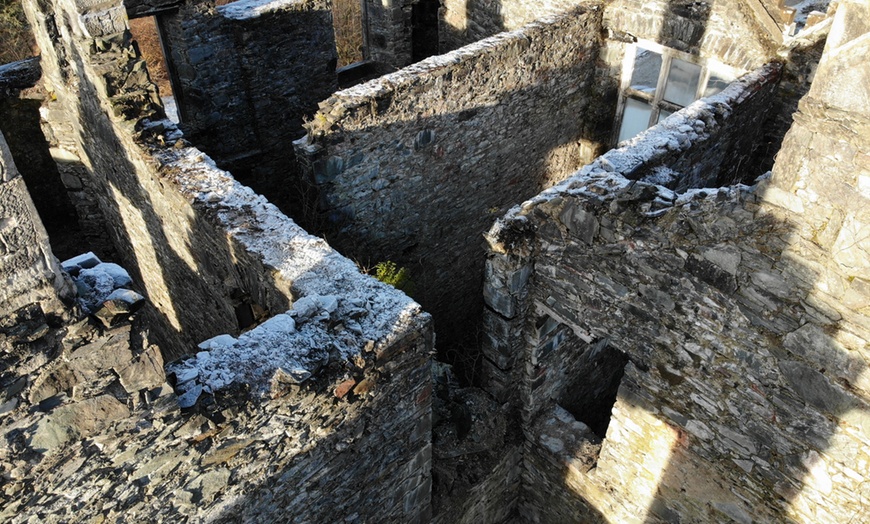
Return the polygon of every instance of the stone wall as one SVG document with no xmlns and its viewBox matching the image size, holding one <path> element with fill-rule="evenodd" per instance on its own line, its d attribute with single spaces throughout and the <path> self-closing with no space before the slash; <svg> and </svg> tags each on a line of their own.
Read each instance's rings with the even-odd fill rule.
<svg viewBox="0 0 870 524">
<path fill-rule="evenodd" d="M 738 79 L 725 91 L 696 103 L 683 117 L 663 122 L 661 129 L 648 131 L 649 135 L 638 139 L 640 154 L 629 152 L 611 152 L 597 159 L 588 169 L 595 169 L 596 164 L 607 170 L 611 169 L 632 180 L 645 180 L 680 191 L 700 187 L 716 187 L 740 183 L 753 183 L 756 178 L 764 173 L 759 166 L 759 156 L 770 156 L 767 150 L 759 151 L 759 143 L 766 132 L 764 127 L 769 118 L 768 111 L 778 98 L 778 84 L 781 74 L 781 65 L 773 63 Z M 666 139 L 656 132 L 665 130 L 673 132 Z"/>
<path fill-rule="evenodd" d="M 715 187 L 740 181 L 741 174 L 757 172 L 750 167 L 753 161 L 752 144 L 763 134 L 762 125 L 767 119 L 766 108 L 770 105 L 776 89 L 780 66 L 771 64 L 736 81 L 719 95 L 697 102 L 635 138 L 622 148 L 611 150 L 580 170 L 581 175 L 592 173 L 612 173 L 628 180 L 658 184 L 682 191 L 694 187 Z M 483 386 L 498 399 L 507 400 L 518 393 L 515 384 L 524 371 L 522 360 L 517 361 L 526 342 L 519 328 L 527 314 L 517 298 L 532 271 L 530 263 L 517 264 L 494 255 L 487 262 L 484 296 L 487 306 L 484 312 L 482 346 Z M 593 236 L 593 228 L 577 234 Z"/>
<path fill-rule="evenodd" d="M 364 0 L 364 17 L 366 52 L 366 59 L 373 61 L 386 71 L 394 70 L 412 64 L 412 33 L 411 20 L 414 1 L 410 0 L 383 1 L 379 0 Z"/>
<path fill-rule="evenodd" d="M 78 327 L 53 337 L 58 346 L 46 353 L 62 367 L 79 366 L 80 375 L 96 379 L 94 384 L 58 382 L 52 402 L 40 401 L 38 410 L 23 405 L 1 422 L 5 440 L 15 443 L 3 453 L 4 493 L 16 498 L 4 507 L 4 518 L 18 523 L 50 514 L 62 520 L 89 518 L 136 520 L 265 520 L 427 522 L 431 511 L 431 320 L 409 297 L 369 277 L 319 239 L 308 235 L 267 201 L 219 169 L 161 114 L 154 88 L 129 39 L 123 7 L 118 3 L 81 7 L 80 3 L 62 0 L 48 4 L 31 2 L 24 5 L 41 49 L 47 90 L 72 114 L 52 129 L 75 148 L 70 152 L 95 188 L 123 263 L 150 303 L 140 312 L 137 339 L 121 340 L 109 350 L 103 340 L 84 340 Z M 161 371 L 155 341 L 166 359 L 195 354 L 170 366 L 176 392 L 167 384 L 119 393 L 138 376 L 112 360 L 118 355 Z M 71 505 L 65 493 L 87 493 Z M 124 345 L 143 344 L 143 351 Z"/>
<path fill-rule="evenodd" d="M 512 31 L 541 18 L 554 15 L 570 9 L 582 3 L 584 0 L 549 0 L 534 2 L 511 0 L 444 0 L 439 14 L 439 46 L 442 53 L 453 50 L 504 31 Z"/>
<path fill-rule="evenodd" d="M 168 358 L 187 353 L 201 340 L 226 331 L 234 333 L 240 328 L 235 309 L 243 303 L 255 303 L 267 310 L 283 311 L 293 300 L 287 285 L 277 282 L 260 260 L 253 258 L 225 233 L 223 226 L 196 209 L 194 199 L 177 191 L 184 173 L 180 169 L 161 165 L 134 142 L 134 132 L 143 135 L 142 117 L 162 117 L 154 86 L 148 80 L 143 61 L 132 52 L 123 9 L 111 7 L 106 13 L 79 13 L 67 4 L 56 5 L 57 13 L 28 10 L 41 50 L 46 87 L 58 103 L 50 106 L 47 114 L 53 138 L 62 145 L 67 167 L 72 167 L 90 191 L 91 203 L 96 203 L 119 255 L 118 262 L 129 269 L 140 289 L 144 290 L 154 308 L 145 314 L 153 316 L 153 334 Z M 143 133 L 158 141 L 185 144 L 177 131 L 167 131 L 159 125 Z M 63 38 L 55 26 L 66 16 L 78 23 L 70 28 L 70 37 Z M 110 15 L 113 25 L 79 26 Z M 203 154 L 183 148 L 177 152 L 193 157 Z"/>
<path fill-rule="evenodd" d="M 846 2 L 839 31 L 853 36 L 830 41 L 812 89 L 802 103 L 770 178 L 756 185 L 676 192 L 594 166 L 516 208 L 490 232 L 489 284 L 505 301 L 499 305 L 488 299 L 503 320 L 491 335 L 519 340 L 510 350 L 522 366 L 518 377 L 526 442 L 520 511 L 527 520 L 562 523 L 582 515 L 587 522 L 754 522 L 848 522 L 866 515 L 870 397 L 867 271 L 868 251 L 866 200 L 868 113 L 866 99 L 849 97 L 867 85 L 865 12 Z M 578 392 L 593 402 L 577 403 Z"/>
<path fill-rule="evenodd" d="M 159 15 L 158 20 L 176 79 L 174 90 L 184 131 L 190 140 L 214 158 L 220 167 L 230 170 L 241 181 L 267 197 L 286 212 L 296 213 L 295 170 L 291 142 L 304 135 L 303 120 L 315 112 L 318 103 L 337 89 L 335 45 L 330 1 L 308 0 L 304 2 L 269 2 L 262 0 L 242 0 L 216 8 L 213 2 L 187 2 L 177 10 Z"/>
<path fill-rule="evenodd" d="M 93 381 L 30 409 L 28 404 L 0 420 L 0 431 L 10 446 L 0 457 L 0 469 L 6 478 L 2 516 L 8 522 L 54 519 L 78 522 L 102 518 L 111 521 L 181 520 L 231 522 L 256 520 L 277 521 L 338 522 L 348 520 L 426 523 L 430 519 L 431 465 L 431 375 L 428 362 L 432 336 L 425 316 L 413 307 L 405 309 L 389 336 L 358 349 L 355 355 L 333 355 L 320 370 L 300 384 L 292 369 L 273 368 L 279 361 L 257 362 L 243 355 L 251 346 L 240 347 L 241 355 L 222 362 L 238 373 L 252 365 L 267 374 L 251 382 L 239 381 L 203 396 L 198 404 L 179 411 L 179 400 L 167 384 L 151 385 L 140 395 L 120 396 L 117 381 L 98 381 L 115 365 L 125 389 L 155 376 L 136 373 L 139 362 L 147 362 L 148 351 L 131 360 L 130 326 L 84 344 L 79 338 L 84 330 L 77 324 L 64 338 L 60 359 Z M 309 336 L 321 341 L 342 338 L 328 323 L 312 319 L 304 323 L 300 307 L 294 310 L 298 330 L 283 341 L 270 340 L 270 352 L 297 353 Z M 342 310 L 332 313 L 332 321 L 349 321 Z M 66 493 L 84 494 L 71 505 Z M 265 324 L 253 331 L 262 334 L 270 328 Z M 361 323 L 367 331 L 371 324 L 364 318 Z"/>
<path fill-rule="evenodd" d="M 16 323 L 23 320 L 19 313 L 31 306 L 38 307 L 44 315 L 65 316 L 61 298 L 70 298 L 71 284 L 66 280 L 50 247 L 48 237 L 23 179 L 18 171 L 4 136 L 0 132 L 0 273 L 3 283 L 0 290 L 0 318 L 2 322 L 2 339 L 12 338 Z"/>
<path fill-rule="evenodd" d="M 369 267 L 387 259 L 409 269 L 414 286 L 413 295 L 437 318 L 439 339 L 448 345 L 474 336 L 468 328 L 480 312 L 480 295 L 472 291 L 481 287 L 483 264 L 479 245 L 474 239 L 483 233 L 496 215 L 513 203 L 540 190 L 589 160 L 598 152 L 610 132 L 613 107 L 601 101 L 616 100 L 601 93 L 612 85 L 598 83 L 596 75 L 601 7 L 594 3 L 558 17 L 544 19 L 516 32 L 499 35 L 442 56 L 431 58 L 398 72 L 335 94 L 324 102 L 309 126 L 308 139 L 297 144 L 299 154 L 319 192 L 319 219 L 331 243 L 348 256 Z"/>
<path fill-rule="evenodd" d="M 104 251 L 104 243 L 99 241 L 97 237 L 105 237 L 105 227 L 101 224 L 91 224 L 83 230 L 80 226 L 77 213 L 69 198 L 68 192 L 82 189 L 80 183 L 76 189 L 68 189 L 65 185 L 41 126 L 40 108 L 46 100 L 45 92 L 39 84 L 41 73 L 38 57 L 0 67 L 0 131 L 6 134 L 9 148 L 22 176 L 31 192 L 31 197 L 51 240 L 54 253 L 62 259 L 69 258 L 88 250 Z"/>
<path fill-rule="evenodd" d="M 761 0 L 718 0 L 700 3 L 687 0 L 659 0 L 651 2 L 642 0 L 618 0 L 607 4 L 605 11 L 605 25 L 614 40 L 624 39 L 630 41 L 640 38 L 653 41 L 665 46 L 694 55 L 716 59 L 723 63 L 744 71 L 754 70 L 771 60 L 782 41 L 782 30 L 762 5 Z"/>
<path fill-rule="evenodd" d="M 144 62 L 133 54 L 122 11 L 109 10 L 117 25 L 87 29 L 90 35 L 74 25 L 67 39 L 51 29 L 58 19 L 54 13 L 28 8 L 41 47 L 47 88 L 74 117 L 52 122 L 55 133 L 71 146 L 69 152 L 98 191 L 97 197 L 121 259 L 155 307 L 152 331 L 169 358 L 187 353 L 202 340 L 221 333 L 238 334 L 248 310 L 277 313 L 286 310 L 296 297 L 295 282 L 318 261 L 290 268 L 277 252 L 278 247 L 297 237 L 315 243 L 265 200 L 234 181 L 228 174 L 217 169 L 201 152 L 190 147 L 179 131 L 164 120 L 147 120 L 162 117 L 153 86 L 144 71 Z M 56 10 L 76 14 L 75 20 L 99 19 L 103 12 L 80 14 L 63 2 Z M 253 233 L 259 230 L 283 230 L 279 238 L 259 240 Z M 95 52 L 90 45 L 100 45 Z"/>
</svg>

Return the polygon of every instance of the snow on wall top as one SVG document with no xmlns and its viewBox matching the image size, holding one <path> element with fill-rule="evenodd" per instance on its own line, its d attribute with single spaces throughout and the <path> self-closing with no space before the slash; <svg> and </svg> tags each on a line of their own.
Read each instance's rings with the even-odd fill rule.
<svg viewBox="0 0 870 524">
<path fill-rule="evenodd" d="M 161 147 L 153 149 L 152 153 L 183 194 L 197 206 L 211 209 L 228 235 L 266 266 L 275 270 L 275 277 L 292 284 L 295 303 L 290 311 L 278 315 L 236 338 L 225 334 L 203 342 L 196 357 L 175 365 L 170 371 L 175 371 L 180 383 L 189 382 L 188 390 L 215 391 L 234 382 L 246 383 L 263 393 L 278 370 L 290 380 L 304 381 L 330 358 L 350 359 L 367 347 L 386 347 L 405 333 L 421 328 L 429 319 L 419 305 L 403 293 L 360 272 L 354 263 L 337 253 L 322 239 L 310 235 L 263 197 L 239 183 L 228 173 L 219 169 L 209 157 L 193 147 L 173 148 Z M 168 127 L 167 140 L 177 141 L 182 135 L 169 120 L 150 125 Z"/>
<path fill-rule="evenodd" d="M 336 92 L 328 99 L 320 104 L 319 114 L 326 118 L 320 121 L 316 118 L 306 126 L 315 133 L 320 129 L 329 129 L 332 123 L 342 118 L 347 112 L 359 107 L 368 107 L 372 99 L 382 98 L 405 87 L 418 83 L 423 76 L 436 76 L 439 70 L 453 67 L 464 62 L 475 63 L 483 56 L 497 52 L 510 45 L 529 46 L 530 34 L 536 31 L 547 31 L 561 20 L 578 16 L 578 13 L 585 13 L 599 10 L 598 4 L 578 6 L 562 13 L 542 17 L 517 30 L 504 32 L 472 43 L 444 54 L 432 56 L 386 75 Z M 379 113 L 378 118 L 383 123 L 385 116 Z"/>
<path fill-rule="evenodd" d="M 677 151 L 686 151 L 697 141 L 706 139 L 719 124 L 715 116 L 726 117 L 731 113 L 733 106 L 740 103 L 752 93 L 753 87 L 763 81 L 778 64 L 769 64 L 755 71 L 745 74 L 716 95 L 698 100 L 633 138 L 622 143 L 621 147 L 612 149 L 585 166 L 570 177 L 510 210 L 496 222 L 486 236 L 492 249 L 499 251 L 503 232 L 512 224 L 524 223 L 529 212 L 537 206 L 563 196 L 595 196 L 612 195 L 639 181 L 655 189 L 657 195 L 646 205 L 649 216 L 663 214 L 670 207 L 682 205 L 699 196 L 703 197 L 718 193 L 717 189 L 690 189 L 680 194 L 661 185 L 660 176 L 667 176 L 658 171 L 637 181 L 629 179 L 625 175 L 645 165 L 655 165 L 657 158 L 672 155 Z M 734 190 L 743 190 L 746 186 L 738 186 Z"/>
<path fill-rule="evenodd" d="M 289 6 L 294 6 L 304 4 L 306 0 L 238 0 L 238 1 L 218 7 L 217 11 L 226 18 L 237 20 L 243 20 L 256 18 L 266 13 L 276 11 Z"/>
</svg>

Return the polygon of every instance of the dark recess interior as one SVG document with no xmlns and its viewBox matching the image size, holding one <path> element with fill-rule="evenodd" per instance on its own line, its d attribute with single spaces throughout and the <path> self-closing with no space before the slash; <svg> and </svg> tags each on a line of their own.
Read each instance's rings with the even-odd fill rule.
<svg viewBox="0 0 870 524">
<path fill-rule="evenodd" d="M 578 420 L 588 425 L 599 438 L 605 438 L 611 417 L 611 412 L 617 397 L 617 393 L 628 359 L 624 353 L 605 344 L 600 343 L 591 346 L 584 357 L 581 369 L 577 372 L 575 380 L 568 387 L 558 403 Z"/>
<path fill-rule="evenodd" d="M 438 14 L 440 4 L 438 0 L 421 0 L 412 6 L 412 60 L 416 62 L 439 53 Z"/>
</svg>

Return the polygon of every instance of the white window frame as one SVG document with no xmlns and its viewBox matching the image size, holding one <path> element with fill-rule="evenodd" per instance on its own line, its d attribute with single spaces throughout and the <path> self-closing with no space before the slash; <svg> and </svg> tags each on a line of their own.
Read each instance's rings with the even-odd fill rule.
<svg viewBox="0 0 870 524">
<path fill-rule="evenodd" d="M 711 75 L 734 79 L 738 78 L 744 72 L 712 59 L 707 59 L 663 46 L 653 41 L 638 39 L 635 43 L 627 45 L 625 53 L 615 123 L 612 135 L 613 144 L 618 144 L 626 102 L 630 98 L 650 105 L 652 109 L 647 129 L 657 124 L 661 110 L 676 112 L 684 107 L 663 99 L 672 60 L 677 59 L 699 66 L 701 71 L 694 100 L 702 99 Z M 654 95 L 631 88 L 631 84 L 638 48 L 654 52 L 660 55 L 662 59 L 661 66 Z"/>
</svg>

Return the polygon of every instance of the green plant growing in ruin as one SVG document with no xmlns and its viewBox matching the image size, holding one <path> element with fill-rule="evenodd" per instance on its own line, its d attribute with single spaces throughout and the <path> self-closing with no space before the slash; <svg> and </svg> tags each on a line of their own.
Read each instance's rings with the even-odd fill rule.
<svg viewBox="0 0 870 524">
<path fill-rule="evenodd" d="M 413 292 L 413 283 L 410 277 L 410 271 L 405 267 L 400 267 L 392 261 L 380 262 L 374 266 L 374 276 L 380 281 L 390 285 L 397 289 L 402 291 L 409 295 Z"/>
</svg>

